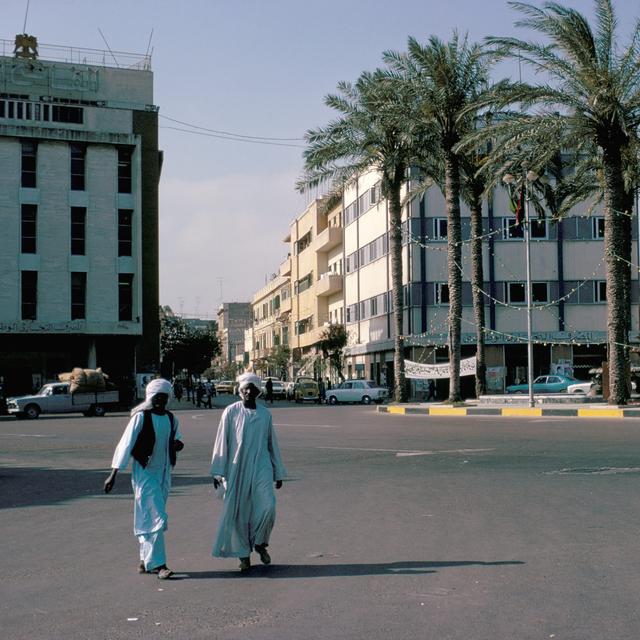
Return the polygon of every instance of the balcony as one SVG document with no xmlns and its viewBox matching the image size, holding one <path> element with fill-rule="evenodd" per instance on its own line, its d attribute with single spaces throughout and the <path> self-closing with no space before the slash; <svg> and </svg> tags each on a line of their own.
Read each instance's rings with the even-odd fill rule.
<svg viewBox="0 0 640 640">
<path fill-rule="evenodd" d="M 343 274 L 328 272 L 321 275 L 320 279 L 317 281 L 315 290 L 318 297 L 328 296 L 340 292 L 343 288 Z"/>
<path fill-rule="evenodd" d="M 279 268 L 279 272 L 280 276 L 285 277 L 291 274 L 291 258 L 289 257 L 282 262 Z"/>
<path fill-rule="evenodd" d="M 290 312 L 292 307 L 291 298 L 289 297 L 280 301 L 280 306 L 276 314 L 278 318 L 284 314 Z"/>
<path fill-rule="evenodd" d="M 338 246 L 342 243 L 343 231 L 341 227 L 332 226 L 327 228 L 317 235 L 315 242 L 315 250 L 318 252 L 326 252 Z"/>
</svg>

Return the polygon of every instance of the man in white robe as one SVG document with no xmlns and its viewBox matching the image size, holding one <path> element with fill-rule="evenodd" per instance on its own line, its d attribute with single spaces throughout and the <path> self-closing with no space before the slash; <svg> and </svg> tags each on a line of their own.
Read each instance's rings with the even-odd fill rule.
<svg viewBox="0 0 640 640">
<path fill-rule="evenodd" d="M 132 484 L 134 495 L 134 532 L 140 544 L 140 563 L 138 569 L 140 573 L 157 573 L 159 579 L 169 579 L 173 573 L 167 568 L 164 535 L 168 522 L 166 504 L 171 484 L 171 467 L 175 464 L 177 452 L 183 449 L 177 418 L 166 409 L 171 391 L 171 383 L 162 379 L 155 379 L 148 384 L 145 390 L 146 400 L 132 410 L 130 420 L 114 453 L 111 472 L 104 484 L 104 493 L 109 493 L 113 488 L 118 470 L 126 469 L 132 458 Z"/>
<path fill-rule="evenodd" d="M 247 571 L 250 567 L 250 553 L 255 549 L 264 565 L 272 562 L 267 550 L 276 515 L 276 502 L 274 488 L 280 489 L 286 474 L 281 458 L 271 414 L 265 407 L 256 405 L 256 399 L 260 394 L 261 382 L 259 377 L 253 374 L 244 374 L 238 378 L 240 401 L 228 406 L 222 414 L 215 442 L 210 472 L 214 479 L 214 488 L 218 489 L 222 482 L 226 483 L 226 491 L 217 533 L 213 547 L 212 555 L 220 557 L 240 557 L 240 571 Z"/>
</svg>

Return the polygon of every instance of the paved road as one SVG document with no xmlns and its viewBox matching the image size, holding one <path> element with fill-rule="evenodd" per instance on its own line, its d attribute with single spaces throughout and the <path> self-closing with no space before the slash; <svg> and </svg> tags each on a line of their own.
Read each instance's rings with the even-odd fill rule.
<svg viewBox="0 0 640 640">
<path fill-rule="evenodd" d="M 278 520 L 270 549 L 274 565 L 254 568 L 248 577 L 238 575 L 235 559 L 212 559 L 210 549 L 220 504 L 213 499 L 206 472 L 219 411 L 178 411 L 187 446 L 180 458 L 169 506 L 170 528 L 167 537 L 170 564 L 180 579 L 167 582 L 136 574 L 137 544 L 131 532 L 132 507 L 128 477 L 120 474 L 113 495 L 99 492 L 111 455 L 126 420 L 123 414 L 103 418 L 43 417 L 36 421 L 0 420 L 0 533 L 3 551 L 0 612 L 3 639 L 222 639 L 226 640 L 405 639 L 465 640 L 594 639 L 636 640 L 640 637 L 638 547 L 640 512 L 640 420 L 406 417 L 376 414 L 374 407 L 275 407 L 274 412 L 283 455 L 291 477 L 278 494 Z"/>
</svg>

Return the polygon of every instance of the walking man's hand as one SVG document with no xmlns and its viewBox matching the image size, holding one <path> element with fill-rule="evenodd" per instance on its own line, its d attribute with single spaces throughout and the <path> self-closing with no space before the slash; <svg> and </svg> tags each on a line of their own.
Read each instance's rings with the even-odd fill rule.
<svg viewBox="0 0 640 640">
<path fill-rule="evenodd" d="M 221 483 L 219 479 L 216 476 L 215 478 L 214 476 L 213 481 L 214 490 L 219 488 L 217 487 L 219 487 Z"/>
<path fill-rule="evenodd" d="M 275 483 L 275 487 L 277 490 L 281 488 L 283 483 L 282 480 L 277 480 Z"/>
<path fill-rule="evenodd" d="M 116 476 L 117 474 L 117 470 L 113 468 L 110 474 L 107 478 L 104 483 L 104 492 L 108 494 L 112 489 L 115 483 Z"/>
</svg>

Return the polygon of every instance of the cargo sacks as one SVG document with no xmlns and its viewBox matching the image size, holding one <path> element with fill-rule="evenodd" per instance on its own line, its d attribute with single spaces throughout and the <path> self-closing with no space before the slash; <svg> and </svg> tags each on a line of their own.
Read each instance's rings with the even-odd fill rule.
<svg viewBox="0 0 640 640">
<path fill-rule="evenodd" d="M 93 392 L 104 391 L 107 387 L 108 376 L 102 372 L 101 368 L 93 369 L 85 369 L 77 367 L 70 372 L 59 374 L 58 378 L 62 382 L 70 382 L 70 393 Z"/>
</svg>

